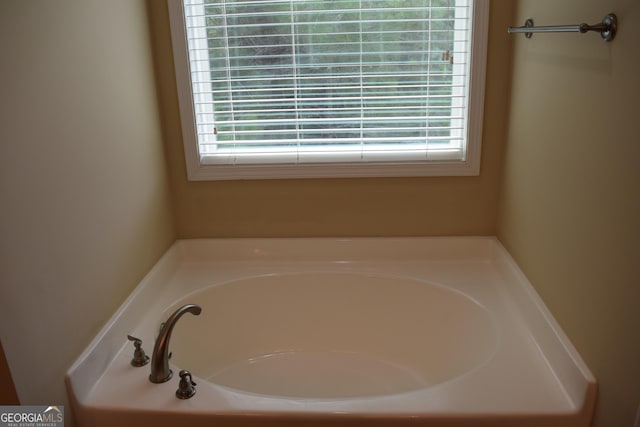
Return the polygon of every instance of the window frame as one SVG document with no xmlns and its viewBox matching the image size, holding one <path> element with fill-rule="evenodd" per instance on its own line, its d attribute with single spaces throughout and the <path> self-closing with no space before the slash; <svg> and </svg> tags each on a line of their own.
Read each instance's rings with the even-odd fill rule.
<svg viewBox="0 0 640 427">
<path fill-rule="evenodd" d="M 207 163 L 200 154 L 196 127 L 184 13 L 181 0 L 167 0 L 169 12 L 174 63 L 185 158 L 188 180 L 195 181 L 258 179 L 324 178 L 379 177 L 442 176 L 477 176 L 480 172 L 486 66 L 487 55 L 489 9 L 489 0 L 471 0 L 473 7 L 473 13 L 467 133 L 467 146 L 464 160 L 393 161 L 379 162 L 291 163 L 265 163 L 232 165 Z"/>
</svg>

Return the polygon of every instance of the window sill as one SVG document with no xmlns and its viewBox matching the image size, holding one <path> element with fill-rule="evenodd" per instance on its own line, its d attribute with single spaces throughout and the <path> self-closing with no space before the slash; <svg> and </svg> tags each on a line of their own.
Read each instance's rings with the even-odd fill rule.
<svg viewBox="0 0 640 427">
<path fill-rule="evenodd" d="M 239 165 L 219 165 L 203 164 L 198 160 L 188 168 L 188 177 L 190 181 L 219 180 L 283 179 L 328 178 L 386 177 L 451 176 L 478 176 L 480 171 L 479 158 L 474 161 L 431 161 L 427 162 L 377 163 L 325 163 L 253 165 L 249 164 Z"/>
</svg>

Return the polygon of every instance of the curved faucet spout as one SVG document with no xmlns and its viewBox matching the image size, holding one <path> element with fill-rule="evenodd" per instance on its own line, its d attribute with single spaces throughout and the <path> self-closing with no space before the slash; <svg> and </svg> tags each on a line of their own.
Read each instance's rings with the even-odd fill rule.
<svg viewBox="0 0 640 427">
<path fill-rule="evenodd" d="M 148 379 L 154 383 L 162 383 L 172 379 L 172 372 L 168 364 L 169 354 L 169 344 L 172 331 L 176 323 L 181 316 L 188 312 L 194 315 L 199 315 L 202 310 L 200 306 L 193 304 L 187 304 L 177 309 L 167 320 L 162 326 L 154 346 L 151 362 L 151 373 Z"/>
</svg>

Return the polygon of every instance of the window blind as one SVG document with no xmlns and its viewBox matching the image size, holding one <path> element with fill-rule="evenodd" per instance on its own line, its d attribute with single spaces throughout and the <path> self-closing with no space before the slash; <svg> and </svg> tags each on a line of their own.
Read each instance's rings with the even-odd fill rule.
<svg viewBox="0 0 640 427">
<path fill-rule="evenodd" d="M 464 160 L 467 143 L 467 116 L 470 64 L 471 0 L 183 0 L 196 126 L 201 164 L 242 164 Z"/>
</svg>

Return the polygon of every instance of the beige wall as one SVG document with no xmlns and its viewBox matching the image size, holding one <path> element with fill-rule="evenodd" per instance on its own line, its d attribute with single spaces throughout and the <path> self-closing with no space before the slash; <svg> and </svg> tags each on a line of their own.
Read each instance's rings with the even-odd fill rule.
<svg viewBox="0 0 640 427">
<path fill-rule="evenodd" d="M 174 240 L 174 235 L 150 49 L 145 1 L 121 0 L 92 0 L 58 1 L 3 0 L 0 4 L 0 50 L 3 56 L 0 71 L 0 334 L 21 404 L 65 404 L 64 372 L 146 272 Z"/>
<path fill-rule="evenodd" d="M 150 3 L 161 101 L 169 156 L 170 178 L 175 201 L 174 207 L 179 237 L 302 236 L 474 235 L 495 235 L 495 223 L 504 138 L 509 72 L 509 39 L 505 31 L 511 17 L 512 2 L 508 0 L 494 0 L 491 15 L 482 161 L 480 177 L 371 179 L 335 179 L 197 182 L 187 182 L 178 112 L 166 7 L 164 2 Z"/>
<path fill-rule="evenodd" d="M 540 25 L 587 22 L 595 23 L 612 10 L 619 15 L 620 29 L 617 38 L 607 45 L 597 34 L 534 35 L 529 41 L 520 36 L 513 38 L 515 43 L 510 122 L 498 235 L 517 261 L 578 349 L 599 382 L 599 397 L 595 427 L 631 427 L 640 401 L 640 160 L 640 2 L 634 0 L 519 0 L 517 26 L 530 16 Z"/>
<path fill-rule="evenodd" d="M 597 427 L 630 425 L 640 398 L 639 281 L 639 139 L 636 127 L 640 94 L 640 31 L 640 4 L 635 0 L 492 0 L 492 5 L 482 172 L 479 177 L 208 182 L 187 182 L 184 167 L 165 1 L 148 1 L 156 67 L 151 64 L 145 3 L 139 0 L 7 1 L 0 2 L 0 50 L 5 54 L 0 74 L 0 336 L 22 404 L 42 404 L 66 402 L 62 377 L 65 370 L 174 238 L 217 236 L 288 236 L 498 234 L 552 310 L 600 382 Z M 596 35 L 539 35 L 530 40 L 506 35 L 505 28 L 532 15 L 539 23 L 595 22 L 612 9 L 620 15 L 620 36 L 611 44 L 602 43 Z M 155 72 L 169 167 L 165 170 L 153 77 Z M 512 42 L 515 46 L 511 111 L 508 105 Z M 510 128 L 507 139 L 503 132 L 510 114 Z M 518 18 L 510 16 L 517 4 Z"/>
</svg>

